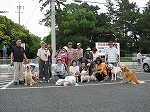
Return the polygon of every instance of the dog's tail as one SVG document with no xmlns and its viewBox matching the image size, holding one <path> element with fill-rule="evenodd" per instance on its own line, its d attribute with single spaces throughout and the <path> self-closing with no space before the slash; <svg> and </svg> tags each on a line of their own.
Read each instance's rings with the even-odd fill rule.
<svg viewBox="0 0 150 112">
<path fill-rule="evenodd" d="M 138 80 L 138 83 L 141 84 L 146 83 L 144 81 Z"/>
</svg>

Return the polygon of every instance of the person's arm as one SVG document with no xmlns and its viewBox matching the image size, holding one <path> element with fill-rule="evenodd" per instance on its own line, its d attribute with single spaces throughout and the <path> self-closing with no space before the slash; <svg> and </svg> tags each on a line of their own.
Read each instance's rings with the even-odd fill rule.
<svg viewBox="0 0 150 112">
<path fill-rule="evenodd" d="M 25 54 L 25 52 L 23 55 L 26 62 L 28 62 L 28 60 Z"/>
<path fill-rule="evenodd" d="M 12 66 L 13 62 L 13 52 L 11 52 L 10 59 L 10 63 Z"/>
<path fill-rule="evenodd" d="M 105 63 L 107 63 L 108 56 L 109 55 L 105 54 Z"/>
</svg>

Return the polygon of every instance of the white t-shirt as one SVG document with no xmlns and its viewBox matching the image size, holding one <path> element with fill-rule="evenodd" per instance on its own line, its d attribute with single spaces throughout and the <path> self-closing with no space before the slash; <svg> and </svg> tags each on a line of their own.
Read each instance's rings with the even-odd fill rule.
<svg viewBox="0 0 150 112">
<path fill-rule="evenodd" d="M 97 56 L 98 58 L 98 53 L 96 51 L 95 55 L 92 51 L 93 57 L 93 61 L 96 60 Z"/>
<path fill-rule="evenodd" d="M 74 66 L 70 66 L 69 71 L 73 73 L 73 74 L 77 72 L 79 72 L 79 66 L 75 66 L 74 68 Z"/>
<path fill-rule="evenodd" d="M 111 48 L 106 49 L 106 54 L 108 57 L 108 62 L 116 62 L 116 56 L 118 53 L 116 48 L 113 47 Z"/>
</svg>

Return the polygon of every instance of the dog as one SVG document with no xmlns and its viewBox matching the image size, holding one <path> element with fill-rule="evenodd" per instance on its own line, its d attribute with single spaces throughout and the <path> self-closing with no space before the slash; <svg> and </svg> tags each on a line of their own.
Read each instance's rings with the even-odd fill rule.
<svg viewBox="0 0 150 112">
<path fill-rule="evenodd" d="M 108 68 L 111 72 L 112 73 L 111 78 L 112 82 L 113 80 L 116 81 L 117 79 L 117 74 L 122 72 L 120 67 L 116 67 L 112 64 L 108 64 Z M 122 78 L 120 77 L 119 77 L 120 79 Z"/>
<path fill-rule="evenodd" d="M 97 79 L 93 73 L 90 77 L 90 81 L 97 81 Z"/>
<path fill-rule="evenodd" d="M 80 72 L 81 78 L 81 82 L 85 81 L 89 82 L 91 78 L 92 77 L 88 76 L 88 71 L 82 70 L 81 74 Z"/>
<path fill-rule="evenodd" d="M 25 75 L 25 85 L 28 85 L 28 83 L 31 87 L 33 84 L 37 84 L 36 83 L 32 78 L 31 67 L 28 63 L 25 68 L 26 68 Z"/>
<path fill-rule="evenodd" d="M 137 77 L 135 75 L 126 65 L 122 64 L 120 67 L 122 71 L 123 78 L 122 82 L 126 82 L 130 84 L 135 84 L 146 83 L 143 81 L 137 80 Z"/>
</svg>

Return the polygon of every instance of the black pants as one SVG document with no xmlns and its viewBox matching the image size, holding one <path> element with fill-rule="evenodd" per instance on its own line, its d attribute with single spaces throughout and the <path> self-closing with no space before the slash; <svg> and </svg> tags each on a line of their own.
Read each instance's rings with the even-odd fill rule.
<svg viewBox="0 0 150 112">
<path fill-rule="evenodd" d="M 97 73 L 96 72 L 96 77 L 98 80 L 99 81 L 105 80 L 103 79 L 107 76 L 106 75 L 102 73 L 103 74 Z"/>
<path fill-rule="evenodd" d="M 45 81 L 48 81 L 50 77 L 49 78 L 48 69 L 48 62 L 45 62 L 41 60 L 39 60 L 39 80 L 43 80 L 44 75 L 45 77 Z"/>
<path fill-rule="evenodd" d="M 52 76 L 51 65 L 52 65 L 49 61 L 48 66 L 48 72 L 50 79 Z"/>
</svg>

